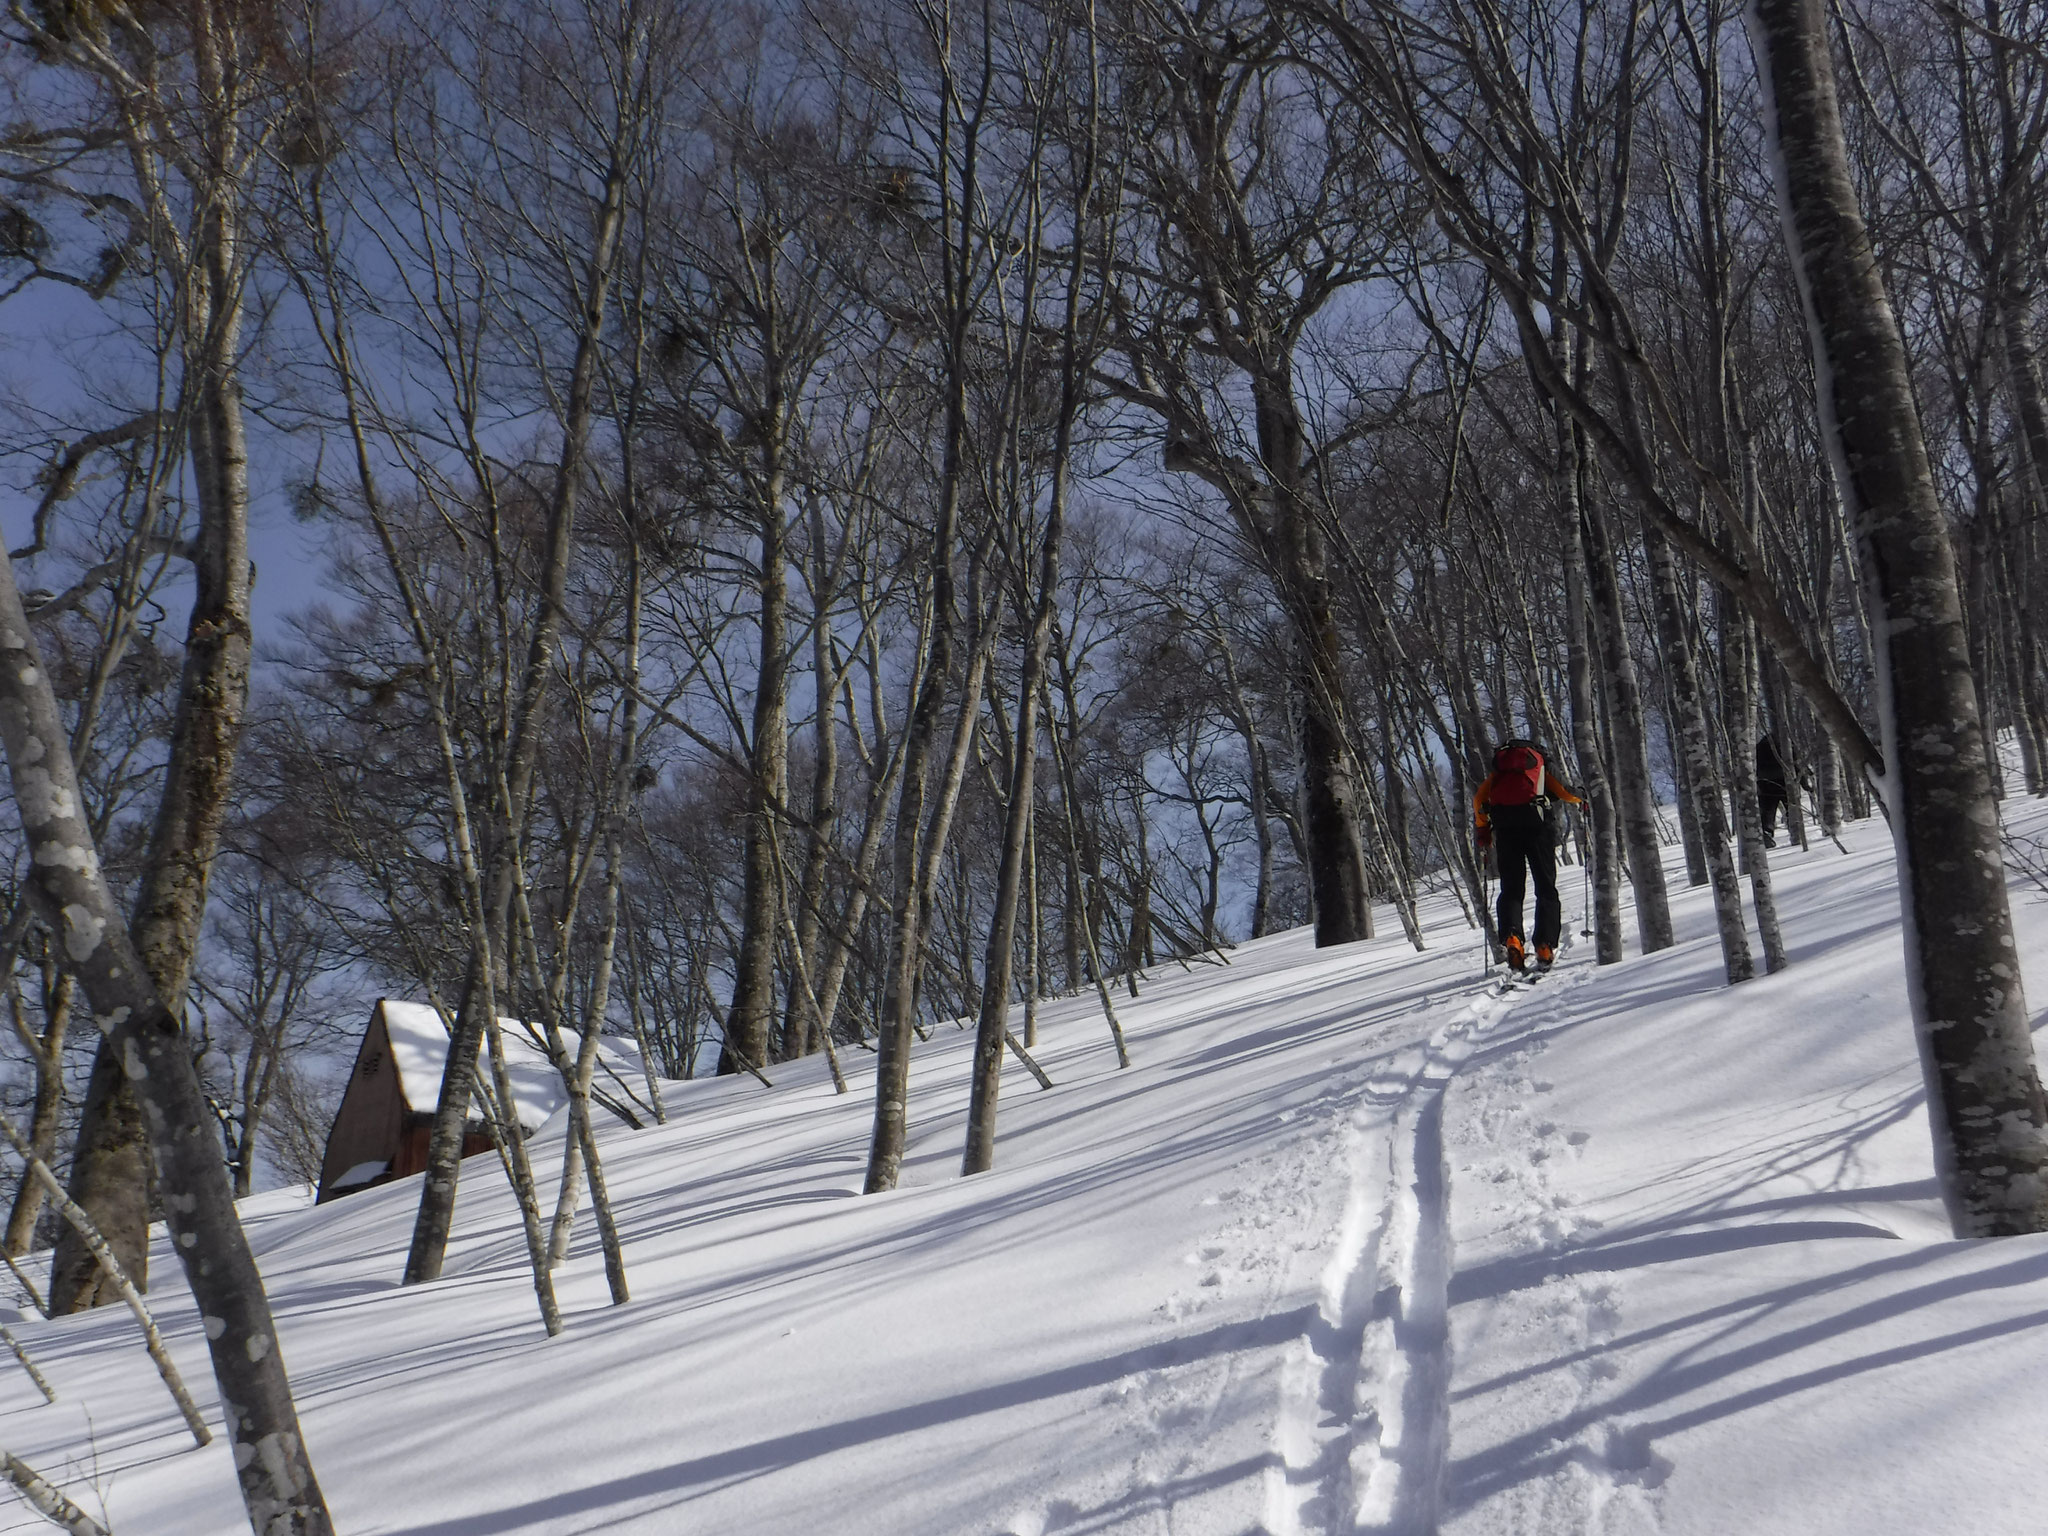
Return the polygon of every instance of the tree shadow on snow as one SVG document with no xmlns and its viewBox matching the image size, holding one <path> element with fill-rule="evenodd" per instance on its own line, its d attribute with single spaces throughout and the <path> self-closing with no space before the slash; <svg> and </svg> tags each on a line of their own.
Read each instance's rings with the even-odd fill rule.
<svg viewBox="0 0 2048 1536">
<path fill-rule="evenodd" d="M 1303 1308 L 1221 1326 L 1091 1360 L 780 1435 L 498 1509 L 408 1527 L 393 1536 L 493 1536 L 507 1530 L 629 1506 L 639 1519 L 700 1496 L 826 1456 L 1067 1395 L 1106 1388 L 1130 1375 L 1182 1366 L 1220 1355 L 1278 1347 L 1306 1332 L 1315 1322 L 1315 1307 Z M 1232 1480 L 1264 1466 L 1255 1458 L 1217 1473 Z M 1063 1520 L 1054 1530 L 1087 1529 Z"/>
<path fill-rule="evenodd" d="M 1973 1246 L 1919 1246 L 1849 1269 L 1742 1296 L 1462 1389 L 1457 1396 L 1472 1399 L 1543 1373 L 1597 1361 L 1702 1328 L 1708 1335 L 1677 1349 L 1640 1381 L 1614 1394 L 1551 1418 L 1493 1447 L 1453 1461 L 1447 1470 L 1448 1507 L 1460 1511 L 1520 1484 L 1548 1477 L 1586 1453 L 1574 1440 L 1596 1426 L 1626 1420 L 1630 1440 L 1645 1457 L 1659 1439 L 1779 1400 L 1955 1350 L 2031 1331 L 2048 1322 L 2048 1309 L 2030 1311 L 1812 1366 L 1715 1394 L 1736 1379 L 1783 1366 L 1793 1355 L 1914 1314 L 1989 1291 L 2039 1287 L 2048 1277 L 2048 1251 L 2039 1250 L 1988 1268 L 1931 1279 L 1811 1321 L 1764 1331 L 1791 1306 L 1853 1287 L 1907 1276 L 1922 1266 L 1984 1250 Z M 1643 1416 L 1669 1407 L 1662 1417 Z"/>
</svg>

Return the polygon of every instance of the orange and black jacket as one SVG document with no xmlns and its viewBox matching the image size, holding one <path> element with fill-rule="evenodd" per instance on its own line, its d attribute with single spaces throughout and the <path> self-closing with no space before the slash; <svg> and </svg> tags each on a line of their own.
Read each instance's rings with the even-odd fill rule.
<svg viewBox="0 0 2048 1536">
<path fill-rule="evenodd" d="M 1501 771 L 1497 770 L 1480 783 L 1473 796 L 1473 805 L 1476 830 L 1485 831 L 1490 827 L 1489 808 L 1493 789 L 1498 778 L 1502 777 Z M 1546 759 L 1542 789 L 1542 794 L 1550 799 L 1583 805 L 1583 798 L 1551 773 Z"/>
</svg>

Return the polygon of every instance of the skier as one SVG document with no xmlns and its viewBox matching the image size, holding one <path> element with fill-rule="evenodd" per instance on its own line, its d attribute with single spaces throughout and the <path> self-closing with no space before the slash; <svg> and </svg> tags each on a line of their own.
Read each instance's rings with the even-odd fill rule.
<svg viewBox="0 0 2048 1536">
<path fill-rule="evenodd" d="M 1538 972 L 1550 969 L 1561 930 L 1561 903 L 1556 883 L 1556 847 L 1546 812 L 1553 800 L 1583 805 L 1583 799 L 1550 772 L 1538 745 L 1520 738 L 1505 742 L 1494 754 L 1492 773 L 1478 786 L 1473 798 L 1478 848 L 1495 850 L 1500 882 L 1496 924 L 1510 969 L 1521 973 L 1527 966 L 1522 914 L 1526 876 L 1532 875 L 1536 886 L 1535 957 Z"/>
<path fill-rule="evenodd" d="M 1778 816 L 1787 799 L 1787 783 L 1785 770 L 1770 736 L 1766 734 L 1759 737 L 1755 749 L 1756 778 L 1759 797 L 1764 846 L 1775 847 L 1775 833 Z"/>
</svg>

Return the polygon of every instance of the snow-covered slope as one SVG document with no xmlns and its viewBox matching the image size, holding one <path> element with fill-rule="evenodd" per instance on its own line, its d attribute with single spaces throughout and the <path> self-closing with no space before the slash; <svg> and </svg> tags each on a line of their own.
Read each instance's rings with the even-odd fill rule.
<svg viewBox="0 0 2048 1536">
<path fill-rule="evenodd" d="M 1320 953 L 1298 932 L 1238 948 L 1225 963 L 1164 967 L 1120 1006 L 1135 1065 L 1119 1072 L 1092 996 L 1047 1007 L 1040 1049 L 1054 1092 L 1007 1066 L 998 1171 L 958 1179 L 970 1037 L 947 1027 L 917 1053 L 906 1188 L 861 1198 L 873 1058 L 847 1053 L 855 1091 L 837 1099 L 819 1068 L 674 1087 L 668 1126 L 605 1139 L 635 1300 L 612 1309 L 587 1224 L 561 1282 L 568 1331 L 550 1342 L 538 1328 L 511 1200 L 488 1160 L 470 1162 L 446 1279 L 411 1291 L 396 1287 L 417 1190 L 410 1180 L 316 1210 L 271 1195 L 249 1209 L 317 1466 L 347 1536 L 564 1536 L 577 1532 L 1042 1536 L 1050 1532 L 1292 1533 L 2033 1532 L 2041 1527 L 2031 1462 L 2047 1428 L 2048 1240 L 1950 1242 L 1936 1206 L 1903 996 L 1889 843 L 1877 823 L 1776 865 L 1794 967 L 1729 991 L 1701 891 L 1678 896 L 1679 947 L 1598 971 L 1582 946 L 1537 990 L 1496 998 L 1454 905 L 1432 911 L 1426 954 L 1390 938 Z M 193 1451 L 122 1314 L 18 1326 L 62 1397 L 46 1407 L 23 1375 L 0 1371 L 0 1442 L 109 1517 L 117 1536 L 229 1536 L 243 1526 L 224 1447 Z M 157 1254 L 157 1305 L 194 1385 L 210 1382 L 194 1319 L 167 1253 Z M 2045 897 L 2016 881 L 2033 998 L 2048 1005 Z M 47 1529 L 22 1505 L 0 1503 L 0 1531 Z"/>
</svg>

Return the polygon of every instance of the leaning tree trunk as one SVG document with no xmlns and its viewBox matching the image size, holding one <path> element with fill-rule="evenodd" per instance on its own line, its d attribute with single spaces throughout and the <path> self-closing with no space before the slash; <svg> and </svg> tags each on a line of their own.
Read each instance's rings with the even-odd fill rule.
<svg viewBox="0 0 2048 1536">
<path fill-rule="evenodd" d="M 2048 1230 L 2048 1113 L 2035 1063 L 2006 890 L 1999 825 L 1975 695 L 1953 550 L 1927 456 L 1901 335 L 1872 250 L 1847 158 L 1822 0 L 1753 0 L 1746 17 L 1766 92 L 1786 239 L 1801 281 L 1831 459 L 1845 508 L 1852 519 L 1872 624 L 1886 768 L 1882 781 L 1897 851 L 1907 974 L 1942 1194 L 1957 1236 L 1987 1236 Z"/>
<path fill-rule="evenodd" d="M 1061 345 L 1060 402 L 1056 420 L 1047 511 L 1039 549 L 1036 598 L 1021 662 L 1004 825 L 984 961 L 963 1174 L 985 1172 L 993 1166 L 1001 1062 L 1009 1033 L 1007 1023 L 1020 892 L 1027 877 L 1035 808 L 1038 717 L 1057 597 L 1074 428 L 1081 404 L 1081 306 L 1087 247 L 1083 232 L 1093 184 L 1095 122 L 1091 116 L 1088 157 L 1074 199 L 1077 226 L 1068 268 Z M 1038 977 L 1029 975 L 1027 990 L 1035 996 Z M 1035 1044 L 1035 1027 L 1026 1029 Z"/>
<path fill-rule="evenodd" d="M 537 763 L 567 596 L 567 579 L 574 543 L 578 497 L 593 414 L 598 358 L 625 219 L 625 202 L 632 166 L 616 157 L 608 165 L 594 225 L 592 249 L 584 270 L 577 340 L 562 417 L 563 436 L 548 508 L 537 618 L 529 639 L 503 778 L 498 836 L 479 913 L 483 930 L 473 937 L 471 971 L 444 1071 L 429 1140 L 422 1192 L 402 1283 L 427 1283 L 439 1277 L 452 1224 L 474 1075 L 488 1026 L 494 1023 L 492 997 L 509 992 L 513 897 L 518 880 L 519 830 L 523 827 Z"/>
<path fill-rule="evenodd" d="M 989 253 L 973 213 L 981 194 L 978 181 L 985 96 L 966 104 L 952 93 L 954 58 L 946 51 L 937 61 L 947 87 L 939 104 L 935 138 L 939 161 L 947 168 L 942 184 L 939 291 L 934 311 L 943 324 L 944 389 L 941 466 L 926 569 L 930 587 L 930 622 L 912 678 L 913 700 L 905 727 L 891 857 L 892 901 L 876 1050 L 876 1102 L 863 1193 L 893 1191 L 899 1178 L 907 1134 L 909 1059 L 924 953 L 920 903 L 921 841 L 930 807 L 933 761 L 953 666 L 957 616 L 954 567 L 964 485 L 968 476 L 969 338 L 975 307 L 973 291 Z M 967 697 L 961 707 L 978 709 L 978 698 Z"/>
<path fill-rule="evenodd" d="M 260 1274 L 240 1226 L 210 1111 L 179 1022 L 164 1002 L 103 876 L 52 685 L 35 647 L 9 561 L 0 560 L 0 737 L 29 854 L 27 884 L 39 915 L 57 938 L 109 1050 L 136 1095 L 165 1193 L 165 1220 L 200 1314 L 227 1422 L 236 1473 L 253 1529 L 260 1536 L 331 1536 L 333 1527 L 307 1455 Z"/>
</svg>

